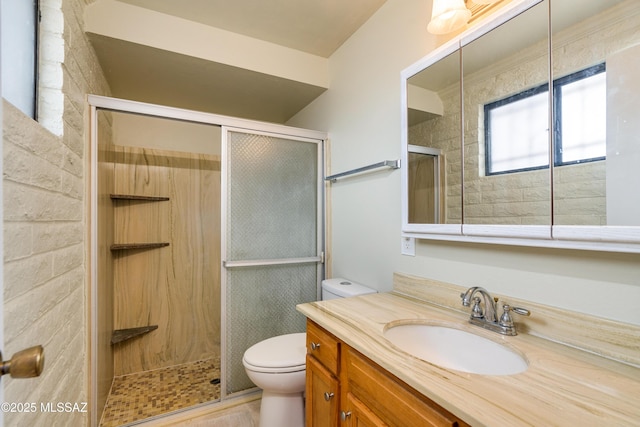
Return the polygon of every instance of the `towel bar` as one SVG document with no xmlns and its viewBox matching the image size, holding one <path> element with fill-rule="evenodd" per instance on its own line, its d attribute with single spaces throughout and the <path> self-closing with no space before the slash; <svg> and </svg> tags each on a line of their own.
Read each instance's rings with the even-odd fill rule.
<svg viewBox="0 0 640 427">
<path fill-rule="evenodd" d="M 362 172 L 369 170 L 378 168 L 383 167 L 389 167 L 393 169 L 397 169 L 400 168 L 400 159 L 396 160 L 387 160 L 377 163 L 358 168 L 329 176 L 325 178 L 325 181 L 329 181 L 334 182 L 338 179 L 347 176 Z"/>
</svg>

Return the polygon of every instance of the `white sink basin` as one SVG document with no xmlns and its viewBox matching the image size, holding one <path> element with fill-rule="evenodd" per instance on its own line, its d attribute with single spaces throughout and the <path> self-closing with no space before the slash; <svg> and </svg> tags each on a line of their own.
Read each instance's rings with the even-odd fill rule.
<svg viewBox="0 0 640 427">
<path fill-rule="evenodd" d="M 505 346 L 486 338 L 455 328 L 435 325 L 421 324 L 401 324 L 399 325 L 391 325 L 384 331 L 384 337 L 400 349 L 418 358 L 445 368 L 476 374 L 491 375 L 510 375 L 523 372 L 529 367 L 525 358 Z"/>
</svg>

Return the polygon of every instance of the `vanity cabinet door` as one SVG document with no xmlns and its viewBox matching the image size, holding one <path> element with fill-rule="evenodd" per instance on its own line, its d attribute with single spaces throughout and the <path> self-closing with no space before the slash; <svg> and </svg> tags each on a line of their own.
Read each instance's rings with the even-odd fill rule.
<svg viewBox="0 0 640 427">
<path fill-rule="evenodd" d="M 339 383 L 337 378 L 330 372 L 312 356 L 308 353 L 306 368 L 307 368 L 306 379 L 306 404 L 305 415 L 307 427 L 338 427 L 338 421 Z"/>
<path fill-rule="evenodd" d="M 386 424 L 378 417 L 365 405 L 351 393 L 348 393 L 346 400 L 345 409 L 341 414 L 347 423 L 346 427 L 386 427 L 389 425 Z"/>
<path fill-rule="evenodd" d="M 341 380 L 341 386 L 349 401 L 349 394 L 356 398 L 378 418 L 382 424 L 360 424 L 373 426 L 386 425 L 396 427 L 460 427 L 468 425 L 432 401 L 428 399 L 394 376 L 355 350 L 343 344 Z"/>
</svg>

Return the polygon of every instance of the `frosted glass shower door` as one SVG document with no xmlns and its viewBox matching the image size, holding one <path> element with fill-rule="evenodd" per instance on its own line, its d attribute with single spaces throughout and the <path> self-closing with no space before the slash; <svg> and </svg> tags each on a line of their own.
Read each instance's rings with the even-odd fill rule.
<svg viewBox="0 0 640 427">
<path fill-rule="evenodd" d="M 223 133 L 223 151 L 226 158 L 223 187 L 226 216 L 224 220 L 223 271 L 224 306 L 225 386 L 227 394 L 253 388 L 253 384 L 246 375 L 242 362 L 244 351 L 255 343 L 273 336 L 305 331 L 305 318 L 295 310 L 296 304 L 317 300 L 321 274 L 322 233 L 320 160 L 322 141 L 270 134 L 248 133 L 241 130 L 224 128 Z"/>
</svg>

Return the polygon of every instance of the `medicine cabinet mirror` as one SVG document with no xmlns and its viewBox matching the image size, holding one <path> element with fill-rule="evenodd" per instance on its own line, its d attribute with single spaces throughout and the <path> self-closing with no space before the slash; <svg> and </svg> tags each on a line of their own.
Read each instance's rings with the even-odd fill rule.
<svg viewBox="0 0 640 427">
<path fill-rule="evenodd" d="M 576 0 L 522 0 L 509 3 L 484 22 L 458 36 L 402 72 L 405 115 L 403 119 L 403 235 L 420 238 L 617 251 L 640 252 L 640 121 L 640 81 L 636 75 L 640 67 L 640 2 L 633 0 L 601 0 L 595 3 Z"/>
</svg>

